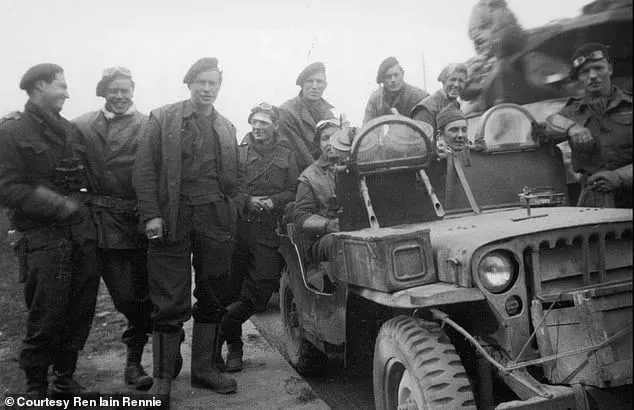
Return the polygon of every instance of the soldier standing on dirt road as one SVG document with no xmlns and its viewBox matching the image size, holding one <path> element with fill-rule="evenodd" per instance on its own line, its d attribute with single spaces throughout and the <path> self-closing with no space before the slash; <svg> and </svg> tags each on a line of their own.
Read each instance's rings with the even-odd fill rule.
<svg viewBox="0 0 634 410">
<path fill-rule="evenodd" d="M 292 149 L 286 140 L 281 140 L 278 133 L 279 123 L 278 109 L 267 103 L 262 103 L 252 109 L 248 119 L 253 129 L 244 139 L 239 147 L 241 166 L 245 168 L 247 196 L 243 217 L 238 220 L 238 234 L 232 262 L 232 281 L 237 294 L 237 301 L 227 306 L 227 313 L 223 319 L 223 333 L 226 338 L 228 351 L 225 371 L 233 372 L 242 370 L 242 352 L 241 326 L 253 313 L 264 311 L 271 296 L 279 287 L 280 273 L 284 265 L 284 260 L 278 251 L 279 239 L 276 230 L 286 205 L 294 200 L 297 181 L 299 174 Z"/>
<path fill-rule="evenodd" d="M 125 383 L 141 390 L 149 389 L 153 381 L 140 364 L 144 347 L 152 330 L 151 315 L 153 308 L 149 295 L 146 260 L 147 239 L 138 231 L 137 202 L 132 182 L 133 168 L 142 128 L 148 117 L 138 112 L 133 103 L 135 85 L 130 71 L 123 67 L 113 67 L 105 69 L 96 89 L 97 96 L 105 98 L 105 106 L 100 110 L 86 113 L 73 121 L 83 135 L 86 146 L 87 165 L 94 191 L 89 200 L 97 232 L 97 268 L 109 291 L 115 306 L 128 320 L 128 325 L 122 336 L 122 340 L 127 346 L 127 356 L 124 377 Z"/>
<path fill-rule="evenodd" d="M 563 131 L 571 143 L 573 168 L 582 174 L 581 179 L 582 190 L 577 206 L 632 208 L 632 94 L 615 86 L 610 82 L 613 70 L 607 47 L 598 43 L 587 43 L 578 48 L 572 56 L 571 78 L 577 79 L 584 88 L 584 96 L 570 98 L 560 113 L 551 116 L 546 120 L 552 128 L 558 131 Z"/>
<path fill-rule="evenodd" d="M 299 95 L 287 101 L 280 106 L 280 135 L 291 143 L 296 155 L 296 159 L 300 172 L 315 161 L 321 154 L 319 142 L 315 140 L 315 125 L 322 120 L 336 118 L 334 107 L 323 98 L 323 94 L 327 86 L 325 65 L 319 61 L 307 66 L 297 77 L 296 84 L 301 87 Z"/>
<path fill-rule="evenodd" d="M 154 394 L 169 395 L 178 360 L 183 323 L 194 316 L 192 343 L 191 378 L 192 386 L 208 388 L 220 393 L 232 393 L 236 391 L 236 381 L 220 374 L 215 365 L 220 347 L 220 323 L 231 298 L 229 275 L 237 213 L 243 207 L 244 184 L 239 164 L 235 127 L 216 110 L 214 104 L 222 83 L 222 75 L 216 58 L 202 58 L 191 66 L 183 80 L 190 90 L 191 98 L 153 110 L 145 127 L 136 166 L 137 172 L 135 184 L 141 221 L 149 238 L 148 261 L 150 296 L 155 306 L 153 317 L 153 360 L 154 383 L 150 392 Z M 192 265 L 195 272 L 195 305 L 191 305 Z"/>
<path fill-rule="evenodd" d="M 47 395 L 49 366 L 53 365 L 52 396 L 79 394 L 83 388 L 73 379 L 79 351 L 84 347 L 93 319 L 99 282 L 95 267 L 95 231 L 88 207 L 83 205 L 88 185 L 84 168 L 85 162 L 80 132 L 59 114 L 68 95 L 67 86 L 62 67 L 54 64 L 44 63 L 31 67 L 21 79 L 20 88 L 26 91 L 29 97 L 23 112 L 0 123 L 0 205 L 10 209 L 12 225 L 23 235 L 16 247 L 21 277 L 25 284 L 24 292 L 28 313 L 26 331 L 19 356 L 19 364 L 26 374 L 26 392 L 35 396 Z"/>
<path fill-rule="evenodd" d="M 426 91 L 406 83 L 404 80 L 404 70 L 395 57 L 389 57 L 382 61 L 379 67 L 376 78 L 376 83 L 380 85 L 380 88 L 372 93 L 367 103 L 363 120 L 363 125 L 369 121 L 380 116 L 392 114 L 391 110 L 394 108 L 402 115 L 408 116 L 415 105 L 429 95 Z"/>
</svg>

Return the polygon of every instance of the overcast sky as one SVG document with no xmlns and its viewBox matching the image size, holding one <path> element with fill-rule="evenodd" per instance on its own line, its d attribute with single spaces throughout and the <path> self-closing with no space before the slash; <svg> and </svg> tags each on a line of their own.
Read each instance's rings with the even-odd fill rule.
<svg viewBox="0 0 634 410">
<path fill-rule="evenodd" d="M 464 61 L 474 54 L 467 32 L 468 19 L 475 0 L 249 0 L 67 0 L 56 2 L 41 0 L 0 0 L 0 115 L 24 107 L 25 95 L 18 87 L 19 80 L 28 67 L 41 62 L 54 62 L 64 67 L 71 97 L 61 113 L 69 119 L 102 106 L 103 100 L 95 96 L 95 86 L 104 67 L 121 64 L 132 70 L 136 84 L 135 102 L 142 112 L 188 97 L 188 90 L 181 80 L 189 66 L 201 56 L 216 56 L 224 73 L 224 83 L 215 106 L 237 126 L 240 135 L 249 130 L 246 120 L 250 108 L 262 100 L 278 105 L 297 94 L 296 75 L 310 62 L 323 61 L 327 68 L 328 86 L 324 97 L 354 124 L 359 124 L 369 95 L 376 87 L 375 78 L 378 65 L 386 56 L 395 55 L 404 68 L 406 81 L 432 92 L 440 87 L 435 77 L 446 63 Z M 528 29 L 556 19 L 576 16 L 589 0 L 506 0 L 522 25 Z"/>
</svg>

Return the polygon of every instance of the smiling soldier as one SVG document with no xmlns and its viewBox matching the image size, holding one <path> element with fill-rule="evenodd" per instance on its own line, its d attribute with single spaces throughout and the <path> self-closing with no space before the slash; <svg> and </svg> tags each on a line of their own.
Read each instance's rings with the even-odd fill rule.
<svg viewBox="0 0 634 410">
<path fill-rule="evenodd" d="M 578 48 L 573 55 L 570 75 L 572 79 L 577 79 L 584 90 L 584 96 L 570 99 L 559 114 L 555 114 L 548 118 L 547 122 L 553 129 L 564 132 L 571 145 L 573 166 L 576 172 L 580 172 L 582 189 L 577 206 L 632 208 L 632 94 L 615 86 L 610 82 L 613 71 L 612 63 L 606 47 L 598 43 L 587 43 Z"/>
<path fill-rule="evenodd" d="M 56 395 L 80 394 L 81 386 L 73 379 L 79 352 L 85 344 L 93 318 L 99 282 L 94 266 L 95 246 L 95 233 L 89 210 L 85 205 L 85 191 L 90 188 L 86 176 L 81 136 L 75 127 L 59 114 L 69 95 L 63 69 L 59 65 L 45 63 L 31 67 L 22 78 L 20 86 L 29 96 L 23 112 L 0 123 L 0 206 L 10 208 L 12 225 L 23 234 L 16 247 L 28 313 L 26 331 L 19 354 L 19 364 L 26 374 L 26 393 L 42 396 L 47 394 L 49 366 L 53 367 L 51 394 Z"/>
<path fill-rule="evenodd" d="M 456 108 L 460 108 L 458 97 L 465 87 L 467 78 L 467 67 L 462 64 L 457 63 L 450 64 L 443 68 L 437 80 L 442 83 L 442 88 L 430 96 L 417 103 L 410 113 L 413 120 L 426 122 L 434 128 L 434 135 L 438 130 L 436 116 L 446 107 L 453 104 Z"/>
<path fill-rule="evenodd" d="M 216 58 L 202 58 L 192 65 L 183 80 L 190 90 L 190 99 L 153 110 L 145 127 L 137 163 L 138 178 L 135 185 L 139 204 L 139 214 L 149 240 L 148 261 L 150 295 L 155 307 L 153 317 L 154 384 L 150 393 L 169 395 L 172 380 L 177 368 L 183 323 L 193 316 L 194 321 L 192 341 L 191 382 L 193 386 L 208 388 L 220 393 L 232 393 L 236 391 L 236 381 L 220 374 L 215 365 L 215 358 L 219 356 L 220 323 L 225 312 L 224 307 L 231 302 L 229 275 L 232 250 L 232 238 L 235 234 L 237 210 L 243 208 L 244 188 L 242 174 L 240 170 L 235 127 L 215 109 L 214 104 L 222 84 L 222 75 Z M 191 305 L 192 265 L 195 272 L 195 305 Z"/>
<path fill-rule="evenodd" d="M 225 369 L 230 372 L 242 370 L 242 355 L 241 326 L 253 313 L 263 311 L 272 294 L 279 286 L 280 272 L 284 264 L 283 258 L 278 251 L 279 239 L 276 229 L 286 205 L 294 199 L 297 180 L 299 175 L 292 150 L 286 141 L 280 139 L 278 134 L 279 122 L 278 109 L 267 103 L 262 103 L 252 109 L 248 119 L 252 129 L 239 147 L 241 166 L 245 168 L 247 198 L 243 215 L 238 224 L 238 233 L 232 266 L 232 277 L 238 300 L 227 307 L 227 313 L 223 319 L 223 332 L 226 338 L 228 351 Z"/>
<path fill-rule="evenodd" d="M 388 57 L 380 64 L 376 79 L 377 84 L 382 85 L 379 89 L 372 93 L 367 104 L 363 120 L 363 124 L 379 116 L 392 114 L 391 110 L 394 108 L 402 115 L 409 115 L 413 107 L 420 101 L 429 95 L 428 93 L 418 88 L 404 82 L 404 70 L 395 57 Z"/>
<path fill-rule="evenodd" d="M 153 307 L 149 297 L 146 261 L 146 240 L 144 235 L 139 234 L 136 206 L 136 196 L 132 184 L 133 167 L 142 128 L 148 117 L 138 112 L 133 104 L 134 88 L 135 84 L 130 71 L 123 67 L 112 67 L 104 70 L 96 89 L 96 95 L 105 99 L 105 105 L 101 110 L 86 113 L 73 121 L 84 136 L 89 172 L 94 189 L 90 202 L 97 233 L 98 248 L 97 253 L 97 268 L 111 295 L 115 306 L 127 319 L 128 325 L 122 336 L 122 340 L 127 346 L 127 358 L 123 381 L 139 389 L 149 389 L 153 380 L 140 365 L 143 349 L 152 330 L 150 317 Z"/>
</svg>

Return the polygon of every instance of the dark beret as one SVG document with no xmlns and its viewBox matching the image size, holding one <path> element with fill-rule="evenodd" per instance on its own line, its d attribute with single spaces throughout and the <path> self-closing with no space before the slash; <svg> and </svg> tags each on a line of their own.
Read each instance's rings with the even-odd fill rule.
<svg viewBox="0 0 634 410">
<path fill-rule="evenodd" d="M 63 73 L 63 68 L 57 64 L 49 63 L 42 63 L 34 66 L 28 69 L 22 77 L 19 86 L 23 90 L 27 90 L 31 89 L 36 81 L 45 80 L 58 73 Z"/>
<path fill-rule="evenodd" d="M 196 76 L 200 73 L 206 71 L 211 71 L 215 70 L 218 71 L 218 59 L 213 57 L 206 57 L 200 59 L 193 64 L 186 73 L 182 83 L 191 84 Z"/>
<path fill-rule="evenodd" d="M 377 84 L 380 84 L 384 82 L 383 78 L 384 78 L 386 72 L 391 68 L 399 64 L 398 60 L 395 57 L 391 56 L 382 61 L 379 67 L 377 74 L 376 80 Z"/>
<path fill-rule="evenodd" d="M 572 64 L 570 72 L 570 78 L 576 79 L 579 69 L 584 65 L 586 61 L 596 61 L 604 59 L 611 63 L 607 46 L 603 45 L 604 44 L 593 42 L 595 43 L 587 43 L 577 48 L 573 54 L 572 59 Z M 596 57 L 592 54 L 596 54 Z M 594 53 L 599 52 L 601 53 Z"/>
<path fill-rule="evenodd" d="M 465 114 L 458 108 L 453 104 L 451 104 L 446 107 L 438 114 L 436 118 L 437 128 L 438 131 L 443 131 L 444 127 L 448 124 L 454 121 L 461 120 L 461 119 L 466 120 Z"/>
<path fill-rule="evenodd" d="M 326 73 L 325 65 L 321 62 L 316 62 L 309 65 L 301 71 L 296 80 L 296 85 L 302 86 L 308 77 L 316 73 Z"/>
</svg>

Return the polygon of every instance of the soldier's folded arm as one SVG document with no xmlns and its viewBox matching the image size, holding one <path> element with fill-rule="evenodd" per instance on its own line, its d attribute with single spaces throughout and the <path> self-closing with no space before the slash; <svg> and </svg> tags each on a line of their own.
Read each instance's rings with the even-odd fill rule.
<svg viewBox="0 0 634 410">
<path fill-rule="evenodd" d="M 299 181 L 294 210 L 294 220 L 295 226 L 304 233 L 310 236 L 314 236 L 318 237 L 327 234 L 329 219 L 316 213 L 318 210 L 315 205 L 319 203 L 310 185 L 302 181 Z"/>
<path fill-rule="evenodd" d="M 135 162 L 135 168 L 133 178 L 133 184 L 137 195 L 139 216 L 143 222 L 156 218 L 161 217 L 158 198 L 158 186 L 159 170 L 161 158 L 161 149 L 160 142 L 161 128 L 157 119 L 151 114 L 143 129 L 142 136 L 139 142 L 138 153 Z"/>
<path fill-rule="evenodd" d="M 63 220 L 70 216 L 79 208 L 79 204 L 74 200 L 58 193 L 42 185 L 34 185 L 29 183 L 23 165 L 23 161 L 14 141 L 8 134 L 0 135 L 0 205 L 11 208 L 17 209 L 30 216 L 41 217 L 49 219 Z"/>
</svg>

